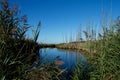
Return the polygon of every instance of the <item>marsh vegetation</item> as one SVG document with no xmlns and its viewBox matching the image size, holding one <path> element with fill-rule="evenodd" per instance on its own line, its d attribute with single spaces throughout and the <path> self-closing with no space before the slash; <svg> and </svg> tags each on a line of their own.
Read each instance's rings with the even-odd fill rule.
<svg viewBox="0 0 120 80">
<path fill-rule="evenodd" d="M 86 58 L 86 64 L 82 63 L 81 59 L 77 59 L 77 61 L 74 69 L 71 75 L 69 75 L 70 79 L 73 80 L 119 80 L 120 78 L 120 26 L 120 17 L 118 17 L 114 23 L 112 19 L 110 19 L 107 22 L 104 20 L 105 18 L 104 14 L 101 23 L 102 33 L 97 32 L 93 23 L 90 23 L 86 25 L 86 31 L 79 30 L 77 36 L 77 40 L 74 42 L 59 44 L 50 44 L 52 45 L 44 44 L 39 44 L 37 41 L 40 31 L 40 25 L 41 23 L 39 22 L 35 29 L 31 30 L 32 31 L 33 38 L 27 38 L 26 36 L 26 32 L 30 30 L 29 30 L 31 26 L 28 24 L 26 15 L 21 16 L 19 13 L 19 8 L 18 10 L 17 6 L 11 7 L 11 4 L 8 3 L 8 0 L 2 0 L 0 4 L 0 80 L 65 80 L 69 79 L 64 76 L 65 69 L 60 68 L 60 66 L 61 62 L 57 61 L 57 55 L 53 62 L 48 63 L 44 63 L 44 61 L 40 61 L 41 54 L 40 56 L 39 53 L 39 49 L 42 48 L 51 47 L 55 47 L 61 49 L 71 49 L 80 51 Z M 81 33 L 82 35 L 83 33 L 86 39 L 83 41 Z M 32 66 L 34 62 L 36 64 L 38 64 L 36 66 Z"/>
</svg>

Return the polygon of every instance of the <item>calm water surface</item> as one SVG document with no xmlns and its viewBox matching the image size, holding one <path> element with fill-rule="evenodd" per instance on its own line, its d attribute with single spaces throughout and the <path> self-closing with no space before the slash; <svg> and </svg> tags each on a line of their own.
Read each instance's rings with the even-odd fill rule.
<svg viewBox="0 0 120 80">
<path fill-rule="evenodd" d="M 41 49 L 39 53 L 41 57 L 41 59 L 40 57 L 41 61 L 46 62 L 46 63 L 54 61 L 56 58 L 56 57 L 60 59 L 60 60 L 64 62 L 64 64 L 59 67 L 63 69 L 64 69 L 64 68 L 68 70 L 74 69 L 77 62 L 77 61 L 81 60 L 82 62 L 86 62 L 86 58 L 82 55 L 79 53 L 71 51 L 73 52 L 69 51 L 63 50 L 60 50 L 56 48 L 44 48 L 42 49 Z"/>
</svg>

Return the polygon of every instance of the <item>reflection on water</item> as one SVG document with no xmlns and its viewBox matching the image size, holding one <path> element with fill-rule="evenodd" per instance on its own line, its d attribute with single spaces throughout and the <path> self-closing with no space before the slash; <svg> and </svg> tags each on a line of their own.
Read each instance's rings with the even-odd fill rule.
<svg viewBox="0 0 120 80">
<path fill-rule="evenodd" d="M 86 62 L 86 58 L 82 55 L 79 53 L 69 51 L 61 50 L 54 48 L 44 48 L 42 49 L 41 49 L 39 53 L 40 55 L 40 61 L 42 61 L 46 63 L 53 61 L 54 61 L 56 58 L 61 60 L 65 63 L 59 67 L 62 68 L 69 70 L 73 69 L 75 67 L 77 60 L 81 60 L 82 62 Z"/>
</svg>

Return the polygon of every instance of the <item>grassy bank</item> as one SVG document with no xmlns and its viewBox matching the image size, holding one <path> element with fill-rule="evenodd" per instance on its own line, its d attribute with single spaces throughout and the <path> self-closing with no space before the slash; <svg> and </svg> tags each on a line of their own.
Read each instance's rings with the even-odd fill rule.
<svg viewBox="0 0 120 80">
<path fill-rule="evenodd" d="M 81 52 L 84 54 L 88 54 L 88 49 L 87 44 L 84 40 L 84 42 L 73 42 L 67 43 L 53 44 L 39 44 L 39 47 L 42 48 L 55 48 L 59 49 L 68 50 L 74 51 Z"/>
<path fill-rule="evenodd" d="M 58 44 L 57 43 L 56 48 L 61 49 L 74 50 L 79 51 L 77 52 L 82 52 L 87 53 L 87 43 L 85 42 L 71 42 L 69 43 L 64 43 Z"/>
</svg>

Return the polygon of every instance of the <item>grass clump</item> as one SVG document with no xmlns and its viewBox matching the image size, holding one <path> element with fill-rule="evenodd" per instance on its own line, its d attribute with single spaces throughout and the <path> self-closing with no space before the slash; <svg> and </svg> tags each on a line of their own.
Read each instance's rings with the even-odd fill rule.
<svg viewBox="0 0 120 80">
<path fill-rule="evenodd" d="M 120 62 L 119 64 L 120 56 L 120 33 L 119 35 L 120 31 L 120 19 L 118 18 L 116 23 L 112 24 L 109 28 L 105 26 L 103 26 L 103 34 L 101 34 L 99 33 L 98 39 L 93 41 L 90 39 L 88 42 L 90 41 L 88 49 L 89 51 L 89 55 L 87 55 L 88 63 L 86 64 L 91 64 L 90 66 L 94 68 L 92 69 L 91 69 L 88 66 L 88 69 L 84 69 L 88 71 L 87 72 L 85 71 L 86 72 L 85 75 L 88 77 L 83 78 L 84 76 L 84 73 L 80 73 L 83 71 L 81 70 L 85 68 L 86 67 L 81 68 L 82 66 L 82 64 L 77 64 L 77 67 L 74 74 L 73 80 L 83 80 L 81 79 L 86 80 L 119 80 L 120 78 L 119 73 L 120 75 Z M 89 73 L 89 68 L 90 70 L 90 71 Z"/>
<path fill-rule="evenodd" d="M 29 25 L 27 23 L 27 16 L 25 15 L 21 17 L 18 14 L 19 12 L 16 6 L 14 7 L 10 7 L 10 5 L 7 0 L 4 0 L 0 1 L 1 6 L 0 13 L 0 79 L 5 80 L 14 80 L 12 79 L 19 80 L 17 79 L 23 80 L 28 79 L 30 78 L 27 72 L 32 63 L 31 59 L 32 61 L 33 55 L 28 61 L 28 57 L 32 54 L 35 54 L 34 49 L 35 45 L 37 45 L 36 40 L 35 41 L 31 40 L 26 40 L 25 35 L 29 27 Z"/>
<path fill-rule="evenodd" d="M 31 67 L 34 62 L 37 61 L 39 62 L 39 53 L 37 55 L 37 52 L 39 52 L 39 44 L 38 46 L 37 40 L 39 36 L 40 30 L 40 21 L 38 24 L 35 30 L 32 30 L 33 35 L 33 39 L 27 39 L 26 37 L 26 33 L 29 29 L 30 27 L 27 21 L 27 16 L 25 15 L 21 16 L 19 15 L 19 11 L 17 7 L 9 7 L 11 6 L 8 2 L 8 0 L 4 0 L 0 1 L 0 21 L 0 80 L 60 80 L 60 79 L 62 76 L 61 75 L 64 71 L 58 68 L 58 66 L 53 63 L 47 64 L 43 64 L 43 62 L 39 63 L 39 65 L 32 67 Z"/>
</svg>

